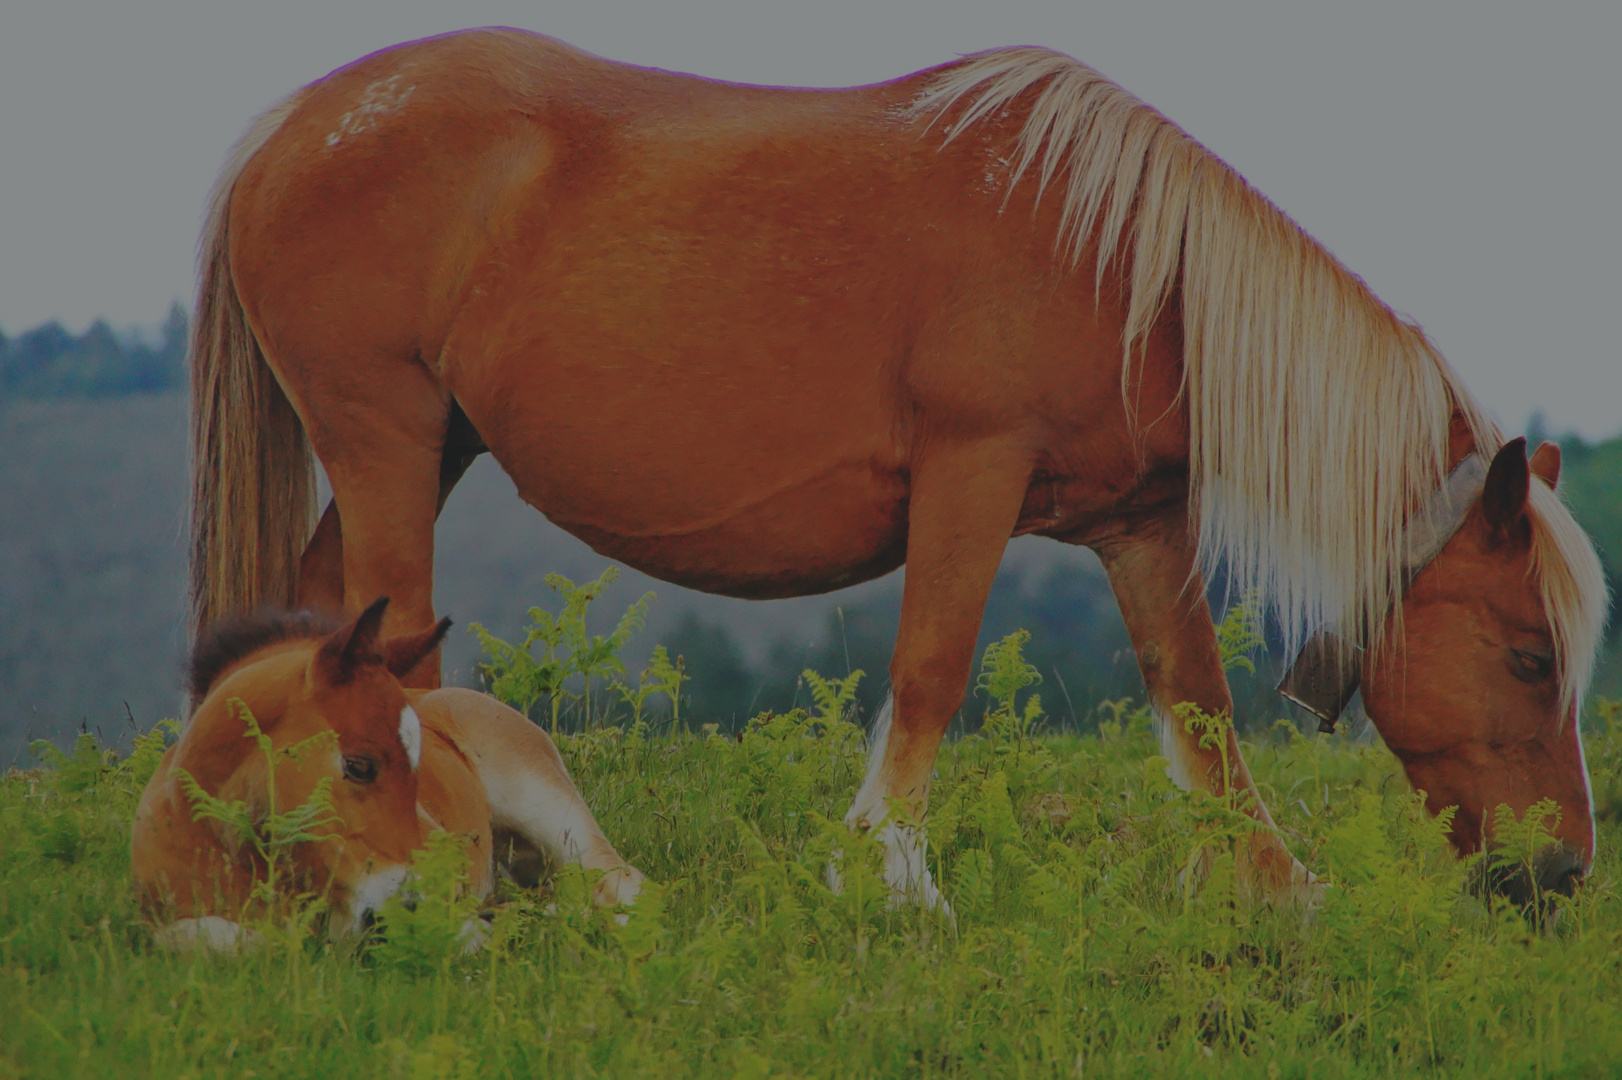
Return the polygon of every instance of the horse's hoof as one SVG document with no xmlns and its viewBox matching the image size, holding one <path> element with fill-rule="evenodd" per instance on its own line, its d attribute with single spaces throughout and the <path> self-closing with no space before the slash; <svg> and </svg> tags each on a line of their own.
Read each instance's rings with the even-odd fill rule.
<svg viewBox="0 0 1622 1080">
<path fill-rule="evenodd" d="M 884 879 L 891 889 L 889 905 L 892 910 L 913 906 L 938 913 L 950 920 L 956 920 L 952 910 L 933 881 L 925 860 L 927 840 L 923 827 L 886 823 L 879 829 L 878 838 L 884 845 Z"/>
</svg>

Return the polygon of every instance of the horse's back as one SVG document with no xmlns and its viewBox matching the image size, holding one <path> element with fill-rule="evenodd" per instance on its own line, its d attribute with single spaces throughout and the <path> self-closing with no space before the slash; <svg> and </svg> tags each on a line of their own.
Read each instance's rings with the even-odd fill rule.
<svg viewBox="0 0 1622 1080">
<path fill-rule="evenodd" d="M 873 131 L 896 128 L 879 114 L 896 96 L 876 90 L 813 92 L 739 86 L 605 61 L 552 39 L 514 30 L 481 30 L 411 42 L 364 57 L 299 92 L 295 107 L 237 178 L 231 205 L 231 241 L 237 285 L 256 323 L 274 342 L 281 324 L 296 319 L 291 300 L 321 297 L 324 311 L 353 320 L 369 300 L 395 328 L 387 341 L 435 363 L 457 311 L 513 276 L 512 255 L 526 248 L 539 255 L 590 239 L 571 232 L 566 224 L 596 210 L 632 211 L 648 202 L 650 184 L 665 193 L 654 202 L 690 201 L 681 184 L 752 167 L 757 174 L 738 180 L 780 188 L 771 171 L 787 162 L 802 173 L 816 169 L 804 156 L 864 124 Z M 707 197 L 736 205 L 710 207 L 727 214 L 746 210 L 720 190 Z"/>
</svg>

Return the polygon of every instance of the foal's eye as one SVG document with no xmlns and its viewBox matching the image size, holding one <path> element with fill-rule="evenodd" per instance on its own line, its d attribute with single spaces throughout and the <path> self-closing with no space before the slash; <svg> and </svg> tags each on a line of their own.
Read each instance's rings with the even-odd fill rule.
<svg viewBox="0 0 1622 1080">
<path fill-rule="evenodd" d="M 1536 682 L 1546 679 L 1553 671 L 1554 663 L 1552 655 L 1517 649 L 1511 649 L 1512 659 L 1511 668 L 1516 677 L 1527 682 Z"/>
<path fill-rule="evenodd" d="M 357 756 L 343 758 L 343 771 L 345 779 L 358 783 L 371 783 L 377 778 L 377 764 L 371 757 Z"/>
</svg>

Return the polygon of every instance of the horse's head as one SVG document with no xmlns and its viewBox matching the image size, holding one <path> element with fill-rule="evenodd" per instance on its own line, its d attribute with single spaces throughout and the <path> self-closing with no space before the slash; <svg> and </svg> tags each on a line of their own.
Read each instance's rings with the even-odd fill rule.
<svg viewBox="0 0 1622 1080">
<path fill-rule="evenodd" d="M 1593 810 L 1576 715 L 1603 622 L 1605 583 L 1592 546 L 1553 492 L 1560 468 L 1560 450 L 1546 442 L 1528 462 L 1524 439 L 1515 439 L 1498 451 L 1487 472 L 1481 497 L 1434 560 L 1413 579 L 1402 604 L 1400 627 L 1389 621 L 1382 641 L 1363 660 L 1362 693 L 1367 712 L 1433 811 L 1457 806 L 1451 838 L 1462 854 L 1493 844 L 1494 810 L 1505 803 L 1519 815 L 1545 797 L 1558 803 L 1561 813 L 1556 840 L 1536 858 L 1536 886 L 1569 895 L 1593 860 Z M 1529 899 L 1534 882 L 1523 872 L 1497 884 L 1511 898 Z"/>
<path fill-rule="evenodd" d="M 267 811 L 264 756 L 243 743 L 233 699 L 244 702 L 278 751 L 315 738 L 308 750 L 278 761 L 275 767 L 276 809 L 283 814 L 306 801 L 326 779 L 336 820 L 322 829 L 320 839 L 296 845 L 291 857 L 300 888 L 327 894 L 340 925 L 355 928 L 404 882 L 413 851 L 421 845 L 417 772 L 422 746 L 421 724 L 397 678 L 437 645 L 450 624 L 447 619 L 423 634 L 384 641 L 379 636 L 386 598 L 380 599 L 351 623 L 326 633 L 274 644 L 231 664 L 218 675 L 187 726 L 199 734 L 187 758 L 198 759 L 213 751 L 217 761 L 211 770 L 200 760 L 193 772 L 213 771 L 222 797 L 243 799 L 261 815 Z"/>
</svg>

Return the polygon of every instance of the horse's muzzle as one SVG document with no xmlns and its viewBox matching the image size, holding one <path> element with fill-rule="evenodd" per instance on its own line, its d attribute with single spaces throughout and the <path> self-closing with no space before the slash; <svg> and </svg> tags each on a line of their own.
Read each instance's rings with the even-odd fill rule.
<svg viewBox="0 0 1622 1080">
<path fill-rule="evenodd" d="M 1569 844 L 1558 843 L 1546 846 L 1533 857 L 1530 869 L 1524 864 L 1488 868 L 1484 875 L 1484 883 L 1490 891 L 1523 908 L 1533 907 L 1549 895 L 1573 896 L 1586 871 L 1584 853 Z"/>
</svg>

